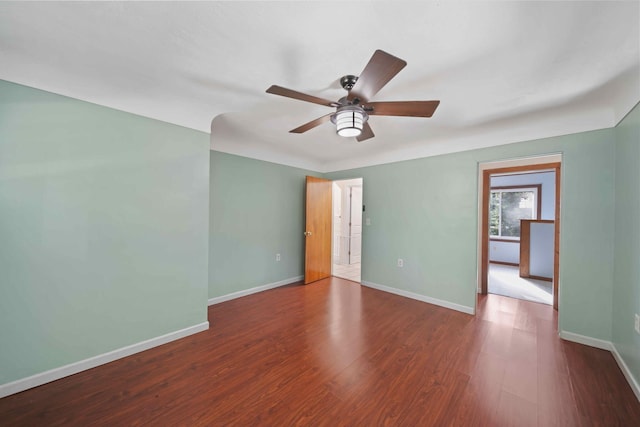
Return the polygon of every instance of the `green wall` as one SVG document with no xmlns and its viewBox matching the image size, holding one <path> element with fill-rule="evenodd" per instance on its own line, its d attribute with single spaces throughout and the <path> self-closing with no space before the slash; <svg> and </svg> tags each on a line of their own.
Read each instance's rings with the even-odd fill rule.
<svg viewBox="0 0 640 427">
<path fill-rule="evenodd" d="M 562 330 L 608 341 L 611 337 L 613 255 L 614 149 L 615 138 L 612 130 L 602 130 L 507 145 L 327 174 L 332 179 L 364 177 L 364 204 L 372 225 L 363 227 L 362 280 L 474 308 L 477 286 L 478 163 L 559 152 L 563 153 L 560 260 L 560 326 Z M 395 267 L 397 258 L 404 258 L 404 268 Z"/>
<path fill-rule="evenodd" d="M 211 168 L 210 181 L 210 206 L 209 299 L 301 276 L 304 272 L 304 209 L 305 175 L 320 175 L 314 172 L 223 153 L 211 150 L 210 159 Z M 276 253 L 281 253 L 281 261 L 276 262 Z"/>
<path fill-rule="evenodd" d="M 7 82 L 0 82 L 0 385 L 201 323 L 207 321 L 207 288 L 209 135 L 195 131 Z"/>
<path fill-rule="evenodd" d="M 362 266 L 362 280 L 450 302 L 472 308 L 475 304 L 476 272 L 475 268 L 477 223 L 477 166 L 469 154 L 432 157 L 329 174 L 330 179 L 363 178 L 363 203 L 365 207 L 364 217 L 370 219 L 371 225 L 363 227 Z M 404 259 L 404 267 L 399 269 L 396 265 L 398 257 Z"/>
<path fill-rule="evenodd" d="M 612 340 L 617 350 L 624 360 L 637 382 L 640 382 L 640 336 L 634 330 L 634 313 L 640 314 L 640 155 L 640 106 L 636 106 L 618 126 L 615 131 L 617 139 L 616 147 L 615 204 L 615 232 L 613 308 L 613 317 Z"/>
<path fill-rule="evenodd" d="M 206 300 L 303 275 L 304 176 L 323 174 L 217 152 L 209 152 L 209 135 L 6 82 L 0 81 L 0 337 L 0 385 L 206 321 Z M 477 163 L 559 152 L 563 154 L 561 218 L 560 328 L 564 331 L 613 342 L 635 376 L 640 378 L 639 341 L 633 330 L 633 313 L 640 311 L 639 185 L 639 115 L 637 107 L 617 128 L 558 137 L 326 174 L 330 179 L 364 178 L 364 202 L 371 224 L 363 230 L 363 280 L 469 307 L 475 304 L 477 256 Z M 397 257 L 405 260 L 404 269 L 396 268 Z"/>
<path fill-rule="evenodd" d="M 488 148 L 325 174 L 330 179 L 364 178 L 365 215 L 372 223 L 363 230 L 362 280 L 468 307 L 474 307 L 477 287 L 477 163 L 561 152 L 563 156 L 560 259 L 560 327 L 563 331 L 607 341 L 611 341 L 613 284 L 615 131 L 608 129 Z M 211 219 L 209 297 L 213 298 L 295 277 L 303 273 L 303 240 L 300 236 L 304 226 L 304 176 L 312 172 L 221 153 L 211 152 Z M 276 252 L 283 253 L 283 262 L 275 263 Z M 397 258 L 404 258 L 404 268 L 396 267 Z"/>
<path fill-rule="evenodd" d="M 638 107 L 618 128 L 588 132 L 338 172 L 321 175 L 331 179 L 365 178 L 363 200 L 371 224 L 363 229 L 362 280 L 467 307 L 474 307 L 477 287 L 477 214 L 478 163 L 547 154 L 562 154 L 559 327 L 561 331 L 614 343 L 638 377 L 638 336 L 633 333 L 633 313 L 640 311 L 638 225 L 639 210 L 638 177 L 638 114 Z M 303 274 L 303 239 L 299 236 L 304 224 L 304 176 L 312 172 L 231 155 L 213 152 L 211 156 L 211 225 L 209 298 L 219 297 Z M 282 265 L 274 261 L 275 252 L 283 253 Z M 404 268 L 396 267 L 397 258 L 404 258 Z M 265 228 L 263 224 L 273 224 L 273 229 Z"/>
</svg>

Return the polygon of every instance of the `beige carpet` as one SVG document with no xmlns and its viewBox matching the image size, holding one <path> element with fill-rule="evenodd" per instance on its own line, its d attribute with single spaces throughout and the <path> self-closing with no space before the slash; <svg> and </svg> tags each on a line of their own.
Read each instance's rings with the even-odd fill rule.
<svg viewBox="0 0 640 427">
<path fill-rule="evenodd" d="M 497 264 L 490 264 L 489 269 L 488 292 L 493 294 L 497 294 L 514 298 L 547 304 L 550 305 L 553 303 L 552 282 L 530 279 L 526 279 L 519 277 L 519 268 L 514 266 L 509 266 Z"/>
</svg>

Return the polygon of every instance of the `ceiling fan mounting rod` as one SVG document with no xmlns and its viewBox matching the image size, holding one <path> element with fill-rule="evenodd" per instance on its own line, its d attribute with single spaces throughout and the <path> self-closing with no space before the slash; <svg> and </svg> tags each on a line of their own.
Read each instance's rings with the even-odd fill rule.
<svg viewBox="0 0 640 427">
<path fill-rule="evenodd" d="M 352 75 L 345 75 L 340 79 L 340 83 L 343 88 L 348 91 L 350 91 L 354 86 L 358 79 L 358 76 Z"/>
</svg>

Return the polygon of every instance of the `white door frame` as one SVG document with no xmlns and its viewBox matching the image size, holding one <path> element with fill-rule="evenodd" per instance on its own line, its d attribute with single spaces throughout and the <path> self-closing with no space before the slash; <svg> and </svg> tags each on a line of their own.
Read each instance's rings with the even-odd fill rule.
<svg viewBox="0 0 640 427">
<path fill-rule="evenodd" d="M 364 204 L 364 177 L 354 177 L 356 178 L 338 179 L 333 181 L 334 183 L 338 182 L 351 181 L 359 180 L 359 183 L 353 185 L 361 185 L 362 189 L 363 198 L 361 206 L 365 205 Z M 334 246 L 332 241 L 331 249 L 332 253 L 331 252 L 332 266 L 332 275 L 335 273 L 333 268 L 334 262 Z M 334 227 L 335 226 L 334 222 L 333 209 L 332 205 L 332 230 L 331 234 L 333 240 L 334 232 L 335 232 Z M 363 250 L 362 241 L 362 237 L 361 239 L 361 257 Z M 362 276 L 362 264 L 360 264 L 360 272 Z M 342 211 L 342 218 L 345 214 L 344 208 Z M 364 217 L 363 219 L 363 226 L 364 224 Z M 364 232 L 364 225 L 363 230 Z M 349 212 L 350 215 L 350 209 Z M 348 260 L 348 254 L 347 257 Z"/>
</svg>

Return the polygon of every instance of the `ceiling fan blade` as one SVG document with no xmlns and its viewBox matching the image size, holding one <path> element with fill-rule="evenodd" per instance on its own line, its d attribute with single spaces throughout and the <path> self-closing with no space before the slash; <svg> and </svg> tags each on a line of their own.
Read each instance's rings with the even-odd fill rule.
<svg viewBox="0 0 640 427">
<path fill-rule="evenodd" d="M 290 133 L 303 133 L 324 123 L 330 120 L 330 116 L 331 117 L 333 113 L 331 113 L 316 119 L 312 121 L 302 125 L 290 131 Z"/>
<path fill-rule="evenodd" d="M 383 87 L 400 71 L 407 65 L 406 61 L 400 59 L 381 50 L 376 50 L 368 63 L 365 67 L 348 96 L 349 101 L 355 98 L 359 98 L 363 100 L 369 100 Z"/>
<path fill-rule="evenodd" d="M 356 138 L 358 142 L 362 142 L 363 141 L 374 137 L 375 135 L 372 130 L 368 122 L 365 122 L 363 128 L 362 133 L 358 136 Z"/>
<path fill-rule="evenodd" d="M 299 100 L 313 103 L 330 107 L 336 107 L 340 105 L 338 103 L 321 98 L 299 92 L 276 85 L 273 85 L 265 91 L 269 93 Z"/>
<path fill-rule="evenodd" d="M 408 101 L 386 102 L 373 102 L 365 104 L 365 111 L 370 115 L 399 116 L 424 117 L 431 117 L 440 103 L 439 99 L 432 101 Z M 369 111 L 370 107 L 374 110 Z"/>
</svg>

